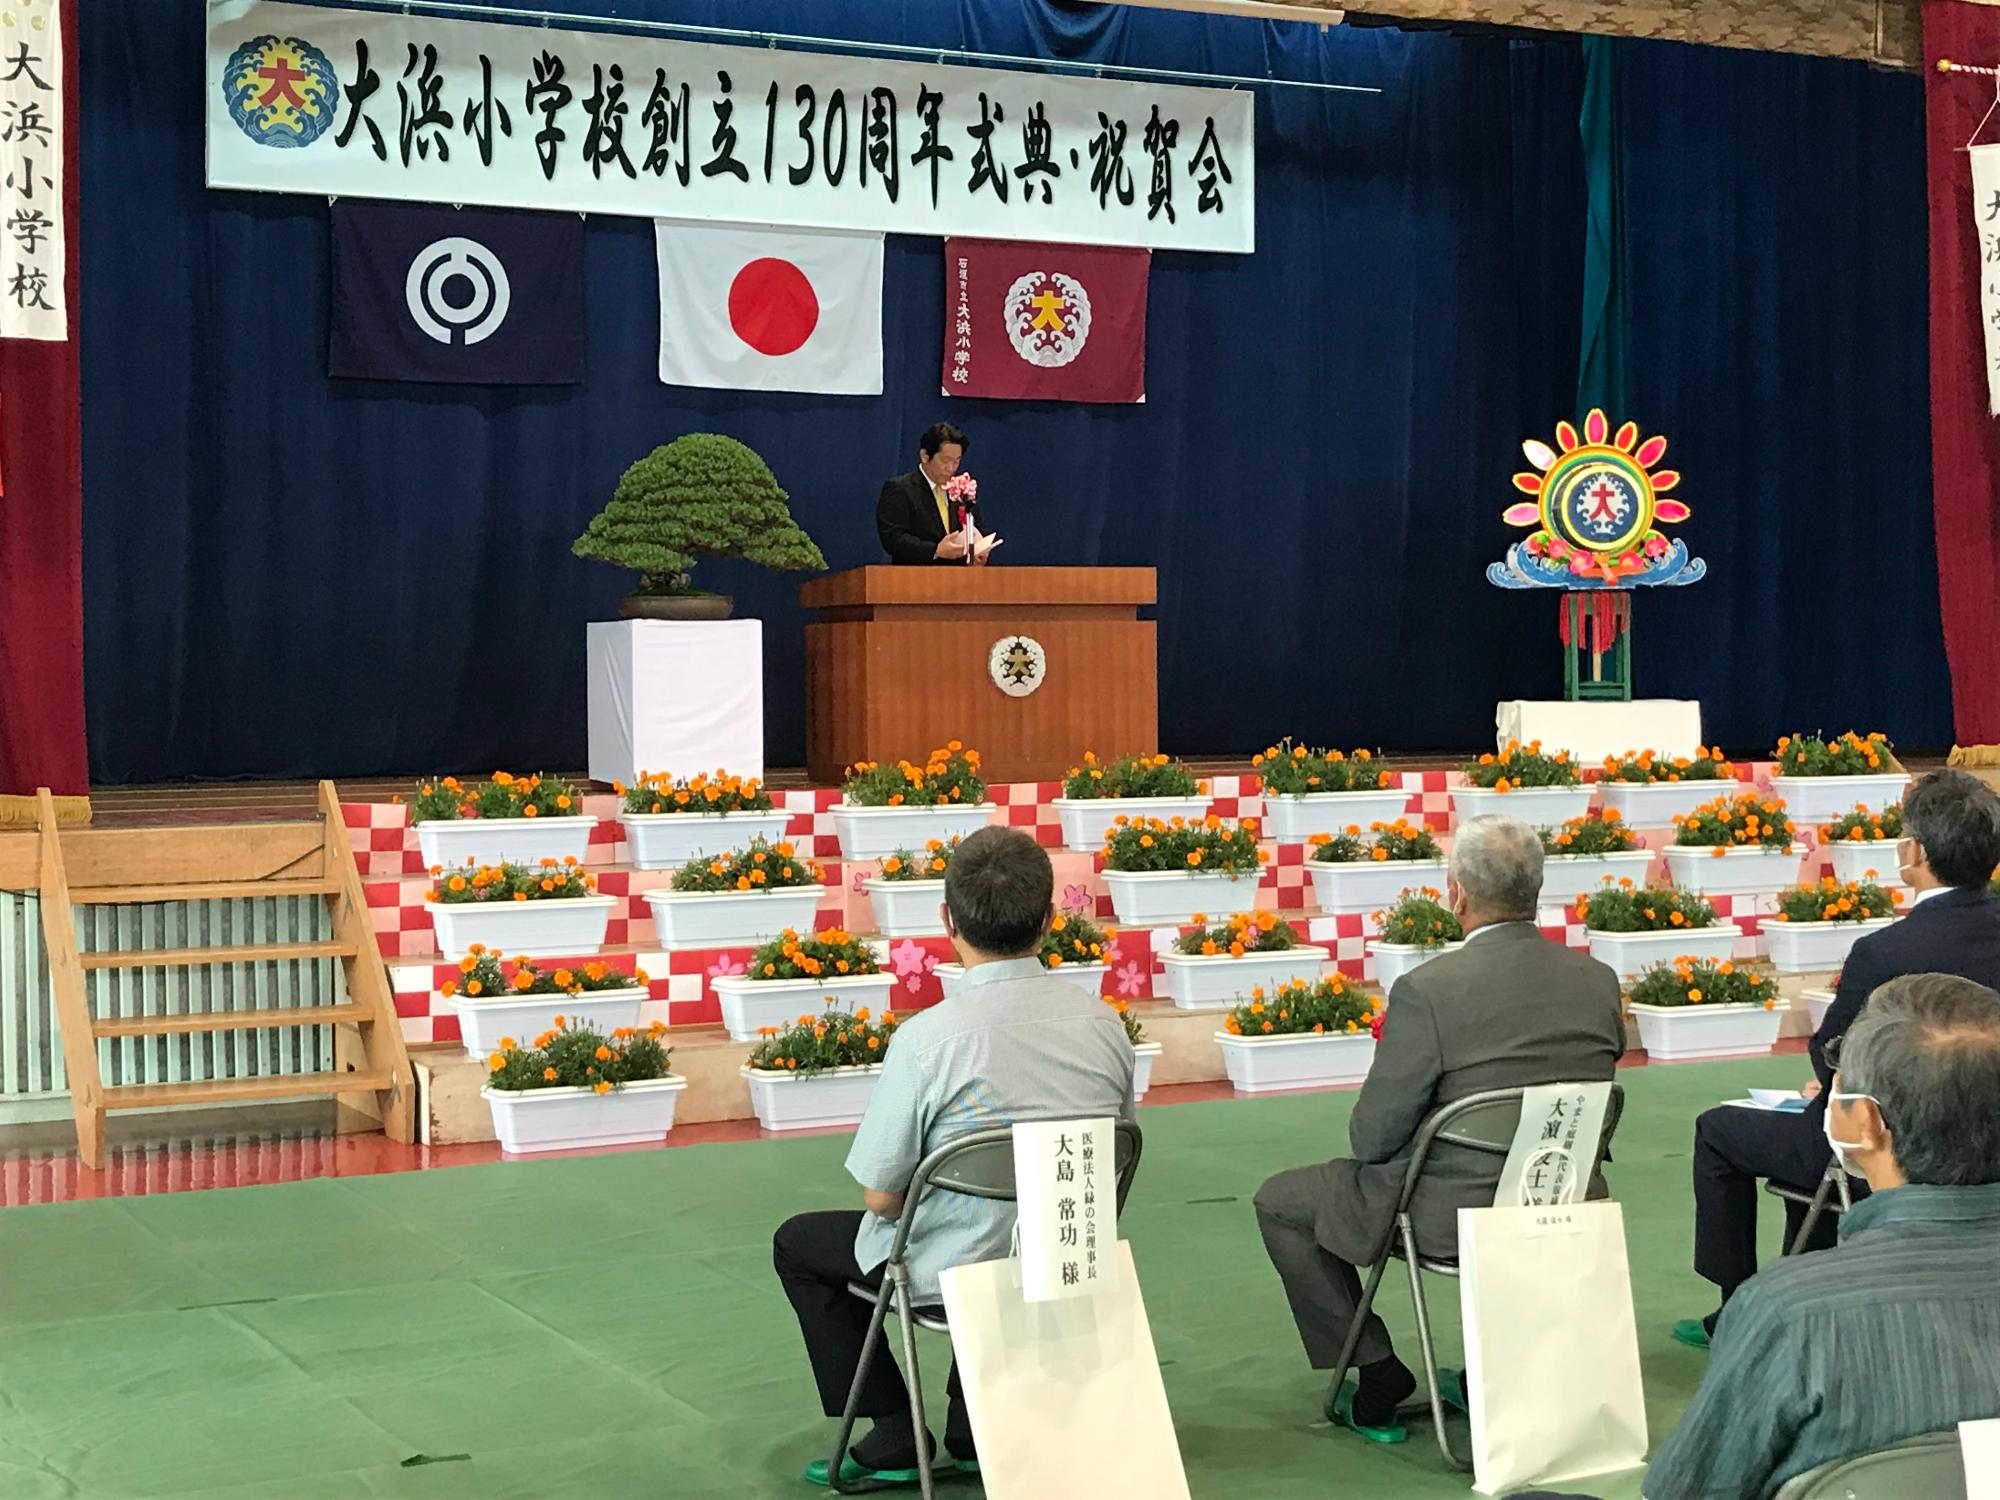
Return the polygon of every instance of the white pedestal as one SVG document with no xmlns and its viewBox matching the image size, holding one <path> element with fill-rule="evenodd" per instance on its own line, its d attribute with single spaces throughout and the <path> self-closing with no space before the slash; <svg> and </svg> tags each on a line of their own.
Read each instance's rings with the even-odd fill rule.
<svg viewBox="0 0 2000 1500">
<path fill-rule="evenodd" d="M 589 775 L 593 780 L 633 783 L 641 773 L 670 773 L 679 777 L 720 769 L 737 776 L 761 778 L 764 772 L 761 620 L 747 619 L 706 622 L 631 620 L 587 625 Z"/>
<path fill-rule="evenodd" d="M 1596 702 L 1509 700 L 1498 703 L 1496 711 L 1497 745 L 1516 739 L 1524 745 L 1539 739 L 1546 753 L 1566 751 L 1583 766 L 1591 767 L 1620 752 L 1651 749 L 1666 757 L 1693 756 L 1703 749 L 1699 702 L 1687 700 L 1647 700 Z"/>
</svg>

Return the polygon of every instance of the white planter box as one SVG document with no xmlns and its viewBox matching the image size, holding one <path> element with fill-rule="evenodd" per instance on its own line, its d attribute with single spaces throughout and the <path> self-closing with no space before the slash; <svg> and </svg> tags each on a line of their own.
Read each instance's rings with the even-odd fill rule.
<svg viewBox="0 0 2000 1500">
<path fill-rule="evenodd" d="M 644 870 L 676 869 L 697 856 L 722 854 L 745 848 L 758 835 L 773 843 L 782 841 L 791 815 L 781 810 L 767 812 L 624 814 L 618 819 L 625 832 L 629 862 Z"/>
<path fill-rule="evenodd" d="M 1804 847 L 1796 843 L 1780 850 L 1760 847 L 1726 847 L 1719 858 L 1712 846 L 1669 846 L 1664 852 L 1674 886 L 1712 896 L 1769 894 L 1798 883 Z"/>
<path fill-rule="evenodd" d="M 1081 992 L 1092 997 L 1101 997 L 1104 977 L 1110 966 L 1106 963 L 1082 964 L 1066 963 L 1056 968 L 1043 970 L 1046 975 L 1070 984 Z M 961 987 L 965 971 L 957 962 L 940 962 L 932 971 L 938 979 L 944 996 L 949 997 L 957 993 Z"/>
<path fill-rule="evenodd" d="M 1844 776 L 1773 776 L 1770 784 L 1775 795 L 1783 798 L 1796 826 L 1828 822 L 1860 806 L 1872 812 L 1900 802 L 1911 779 L 1907 774 L 1891 774 Z"/>
<path fill-rule="evenodd" d="M 1367 914 L 1392 904 L 1406 889 L 1431 888 L 1443 892 L 1447 869 L 1445 861 L 1380 861 L 1332 862 L 1307 859 L 1305 866 L 1313 887 L 1315 903 L 1322 912 L 1337 915 Z"/>
<path fill-rule="evenodd" d="M 662 1079 L 630 1083 L 601 1096 L 591 1089 L 569 1088 L 505 1092 L 488 1086 L 481 1091 L 491 1108 L 495 1130 L 503 1151 L 512 1154 L 590 1148 L 663 1140 L 673 1127 L 678 1094 L 688 1086 L 686 1078 L 670 1074 Z"/>
<path fill-rule="evenodd" d="M 443 867 L 447 872 L 470 863 L 489 866 L 507 862 L 534 865 L 544 858 L 583 860 L 592 829 L 598 820 L 591 816 L 573 815 L 556 817 L 425 820 L 414 823 L 425 868 Z"/>
<path fill-rule="evenodd" d="M 1802 997 L 1806 1003 L 1813 1032 L 1816 1034 L 1835 998 L 1835 992 L 1832 988 L 1802 990 Z"/>
<path fill-rule="evenodd" d="M 988 803 L 971 806 L 952 804 L 930 807 L 862 807 L 843 802 L 830 809 L 843 860 L 876 860 L 901 848 L 917 850 L 934 838 L 943 841 L 967 835 L 988 824 L 995 805 Z"/>
<path fill-rule="evenodd" d="M 1224 954 L 1160 954 L 1160 987 L 1178 1010 L 1221 1010 L 1262 985 L 1265 995 L 1294 980 L 1315 981 L 1326 968 L 1327 950 L 1306 942 L 1295 948 L 1283 948 L 1269 954 L 1247 954 L 1237 959 Z"/>
<path fill-rule="evenodd" d="M 1375 1053 L 1375 1041 L 1366 1029 L 1357 1034 L 1317 1035 L 1308 1033 L 1257 1038 L 1239 1037 L 1222 1030 L 1215 1034 L 1232 1085 L 1239 1094 L 1357 1083 L 1366 1078 Z"/>
<path fill-rule="evenodd" d="M 1590 784 L 1572 787 L 1515 788 L 1503 793 L 1492 789 L 1458 786 L 1450 790 L 1454 820 L 1460 822 L 1476 816 L 1502 814 L 1519 818 L 1535 827 L 1557 827 L 1569 819 L 1581 816 L 1588 810 L 1595 790 Z"/>
<path fill-rule="evenodd" d="M 1643 884 L 1654 859 L 1653 851 L 1642 849 L 1601 855 L 1566 855 L 1545 857 L 1540 902 L 1550 905 L 1567 905 L 1578 897 L 1596 893 L 1608 879 L 1615 883 L 1620 877 L 1629 878 L 1636 884 Z"/>
<path fill-rule="evenodd" d="M 603 944 L 609 918 L 617 899 L 607 895 L 539 900 L 427 904 L 441 958 L 454 962 L 466 955 L 473 942 L 505 954 L 529 954 L 552 957 L 593 953 Z"/>
<path fill-rule="evenodd" d="M 1456 951 L 1464 946 L 1462 941 L 1442 945 L 1428 946 L 1374 942 L 1367 949 L 1375 961 L 1375 982 L 1386 996 L 1399 978 L 1429 961 L 1446 953 Z"/>
<path fill-rule="evenodd" d="M 859 1007 L 869 1007 L 873 1017 L 890 1008 L 895 977 L 892 973 L 812 979 L 758 980 L 742 975 L 721 976 L 712 981 L 729 1037 L 736 1041 L 758 1041 L 762 1027 L 791 1025 L 800 1015 L 815 1014 L 830 1008 L 851 1013 Z"/>
<path fill-rule="evenodd" d="M 1306 843 L 1316 833 L 1337 834 L 1356 824 L 1366 833 L 1373 822 L 1392 822 L 1406 814 L 1411 794 L 1401 786 L 1371 791 L 1263 795 L 1264 818 L 1261 829 L 1265 836 L 1284 844 Z"/>
<path fill-rule="evenodd" d="M 781 934 L 787 927 L 803 934 L 811 932 L 825 887 L 817 885 L 749 891 L 699 892 L 648 891 L 644 894 L 653 914 L 659 944 L 670 951 L 712 947 L 755 946 Z"/>
<path fill-rule="evenodd" d="M 1123 815 L 1133 820 L 1155 818 L 1170 822 L 1176 815 L 1193 822 L 1206 816 L 1211 799 L 1203 794 L 1191 797 L 1053 798 L 1050 805 L 1058 810 L 1065 846 L 1074 852 L 1095 853 L 1101 849 L 1118 816 Z"/>
<path fill-rule="evenodd" d="M 875 928 L 883 936 L 895 938 L 943 935 L 945 931 L 941 909 L 944 897 L 944 880 L 890 880 L 878 876 L 865 879 L 861 884 L 870 896 Z"/>
<path fill-rule="evenodd" d="M 1614 969 L 1622 978 L 1633 979 L 1655 964 L 1685 955 L 1719 962 L 1731 959 L 1742 930 L 1734 923 L 1724 921 L 1699 929 L 1675 929 L 1658 932 L 1607 933 L 1589 929 L 1587 936 L 1590 956 Z"/>
<path fill-rule="evenodd" d="M 1897 851 L 1899 840 L 1884 839 L 1855 841 L 1835 840 L 1823 845 L 1829 855 L 1834 877 L 1843 884 L 1871 879 L 1885 889 L 1902 884 Z"/>
<path fill-rule="evenodd" d="M 1783 1013 L 1760 1005 L 1674 1006 L 1665 1007 L 1633 1003 L 1628 1008 L 1637 1021 L 1641 1044 L 1652 1062 L 1666 1062 L 1769 1052 L 1777 1040 Z"/>
<path fill-rule="evenodd" d="M 1762 924 L 1762 932 L 1768 943 L 1772 963 L 1778 973 L 1836 972 L 1844 965 L 1855 942 L 1861 937 L 1890 926 L 1896 917 L 1856 921 L 1785 922 L 1766 917 Z"/>
<path fill-rule="evenodd" d="M 1259 986 L 1270 996 L 1279 986 L 1296 979 L 1310 982 L 1321 977 L 1329 952 L 1323 947 L 1307 944 L 1266 953 L 1250 952 L 1239 958 L 1226 955 L 1190 955 L 1165 951 L 1158 958 L 1163 969 L 1162 988 L 1177 1008 L 1185 1010 L 1217 1009 L 1232 1005 Z"/>
<path fill-rule="evenodd" d="M 754 1110 L 763 1131 L 781 1131 L 854 1126 L 860 1122 L 882 1069 L 879 1065 L 838 1067 L 810 1076 L 802 1076 L 789 1070 L 781 1072 L 754 1069 L 746 1065 L 739 1070 L 747 1082 Z"/>
<path fill-rule="evenodd" d="M 1675 816 L 1688 814 L 1704 803 L 1723 797 L 1733 797 L 1744 792 L 1744 783 L 1731 779 L 1650 783 L 1630 783 L 1606 779 L 1596 783 L 1601 808 L 1618 811 L 1627 826 L 1643 829 L 1671 827 Z"/>
<path fill-rule="evenodd" d="M 1262 870 L 1245 871 L 1240 876 L 1203 872 L 1126 872 L 1105 870 L 1101 876 L 1112 896 L 1117 921 L 1120 926 L 1150 926 L 1187 923 L 1194 913 L 1222 914 L 1253 909 Z"/>
<path fill-rule="evenodd" d="M 1155 1040 L 1134 1044 L 1133 1103 L 1142 1101 L 1150 1085 L 1151 1074 L 1154 1062 L 1163 1052 L 1163 1045 Z"/>
<path fill-rule="evenodd" d="M 514 998 L 467 998 L 461 993 L 450 1001 L 460 1019 L 462 1039 L 469 1056 L 480 1061 L 499 1048 L 500 1038 L 511 1037 L 525 1048 L 533 1037 L 553 1029 L 555 1016 L 587 1026 L 606 1036 L 621 1028 L 638 1026 L 641 1004 L 647 997 L 647 989 L 637 988 L 597 991 L 580 996 L 538 995 Z"/>
</svg>

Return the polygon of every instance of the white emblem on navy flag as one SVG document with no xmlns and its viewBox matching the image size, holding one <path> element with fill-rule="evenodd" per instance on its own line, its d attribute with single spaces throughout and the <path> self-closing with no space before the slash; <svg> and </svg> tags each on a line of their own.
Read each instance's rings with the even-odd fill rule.
<svg viewBox="0 0 2000 1500">
<path fill-rule="evenodd" d="M 506 319 L 511 301 L 508 273 L 498 256 L 478 241 L 463 237 L 446 237 L 429 244 L 412 259 L 405 283 L 406 301 L 412 318 L 426 335 L 440 343 L 478 344 L 494 333 Z M 457 283 L 470 287 L 470 295 L 462 304 L 452 301 L 446 290 Z"/>
</svg>

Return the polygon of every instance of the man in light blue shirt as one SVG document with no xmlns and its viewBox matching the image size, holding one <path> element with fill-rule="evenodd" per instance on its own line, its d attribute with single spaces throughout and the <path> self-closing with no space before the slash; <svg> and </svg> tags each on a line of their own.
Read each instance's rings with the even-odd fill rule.
<svg viewBox="0 0 2000 1500">
<path fill-rule="evenodd" d="M 909 1184 L 923 1157 L 964 1132 L 1021 1121 L 1132 1115 L 1133 1054 L 1120 1018 L 1106 1005 L 1042 969 L 1039 950 L 1053 920 L 1053 871 L 1046 852 L 1024 833 L 990 826 L 960 843 L 945 876 L 944 924 L 966 973 L 957 993 L 899 1026 L 845 1165 L 862 1189 L 864 1210 L 801 1214 L 781 1225 L 774 1238 L 774 1266 L 798 1316 L 826 1416 L 840 1416 L 866 1340 L 872 1310 L 846 1289 L 854 1280 L 879 1285 Z M 935 1303 L 942 1269 L 1008 1256 L 1015 1222 L 1013 1204 L 938 1192 L 926 1196 L 908 1242 L 913 1298 Z M 911 1485 L 918 1483 L 916 1436 L 905 1383 L 887 1347 L 876 1351 L 857 1411 L 875 1424 L 849 1454 L 842 1478 Z M 954 1366 L 941 1468 L 977 1468 L 971 1431 Z M 809 1482 L 829 1483 L 823 1459 L 806 1471 Z"/>
</svg>

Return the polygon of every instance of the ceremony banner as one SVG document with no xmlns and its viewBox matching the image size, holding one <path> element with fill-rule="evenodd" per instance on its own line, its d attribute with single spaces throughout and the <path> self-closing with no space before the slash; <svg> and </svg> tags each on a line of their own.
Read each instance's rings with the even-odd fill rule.
<svg viewBox="0 0 2000 1500">
<path fill-rule="evenodd" d="M 1980 312 L 1983 334 L 1990 415 L 2000 416 L 2000 145 L 1982 145 L 1969 148 L 1974 214 L 1978 232 L 1980 292 Z"/>
<path fill-rule="evenodd" d="M 941 381 L 943 395 L 1095 403 L 1144 402 L 1146 313 L 1151 252 L 1145 250 L 947 238 L 945 244 L 946 300 Z"/>
<path fill-rule="evenodd" d="M 1253 96 L 1246 92 L 662 40 L 614 34 L 237 0 L 210 0 L 206 72 L 207 184 L 212 187 L 900 233 L 947 234 L 1240 253 L 1254 250 Z"/>
<path fill-rule="evenodd" d="M 0 30 L 0 229 L 0 337 L 61 341 L 68 338 L 65 283 L 66 235 L 64 216 L 64 97 L 60 12 L 56 0 L 18 0 L 7 9 L 5 30 Z"/>
</svg>

